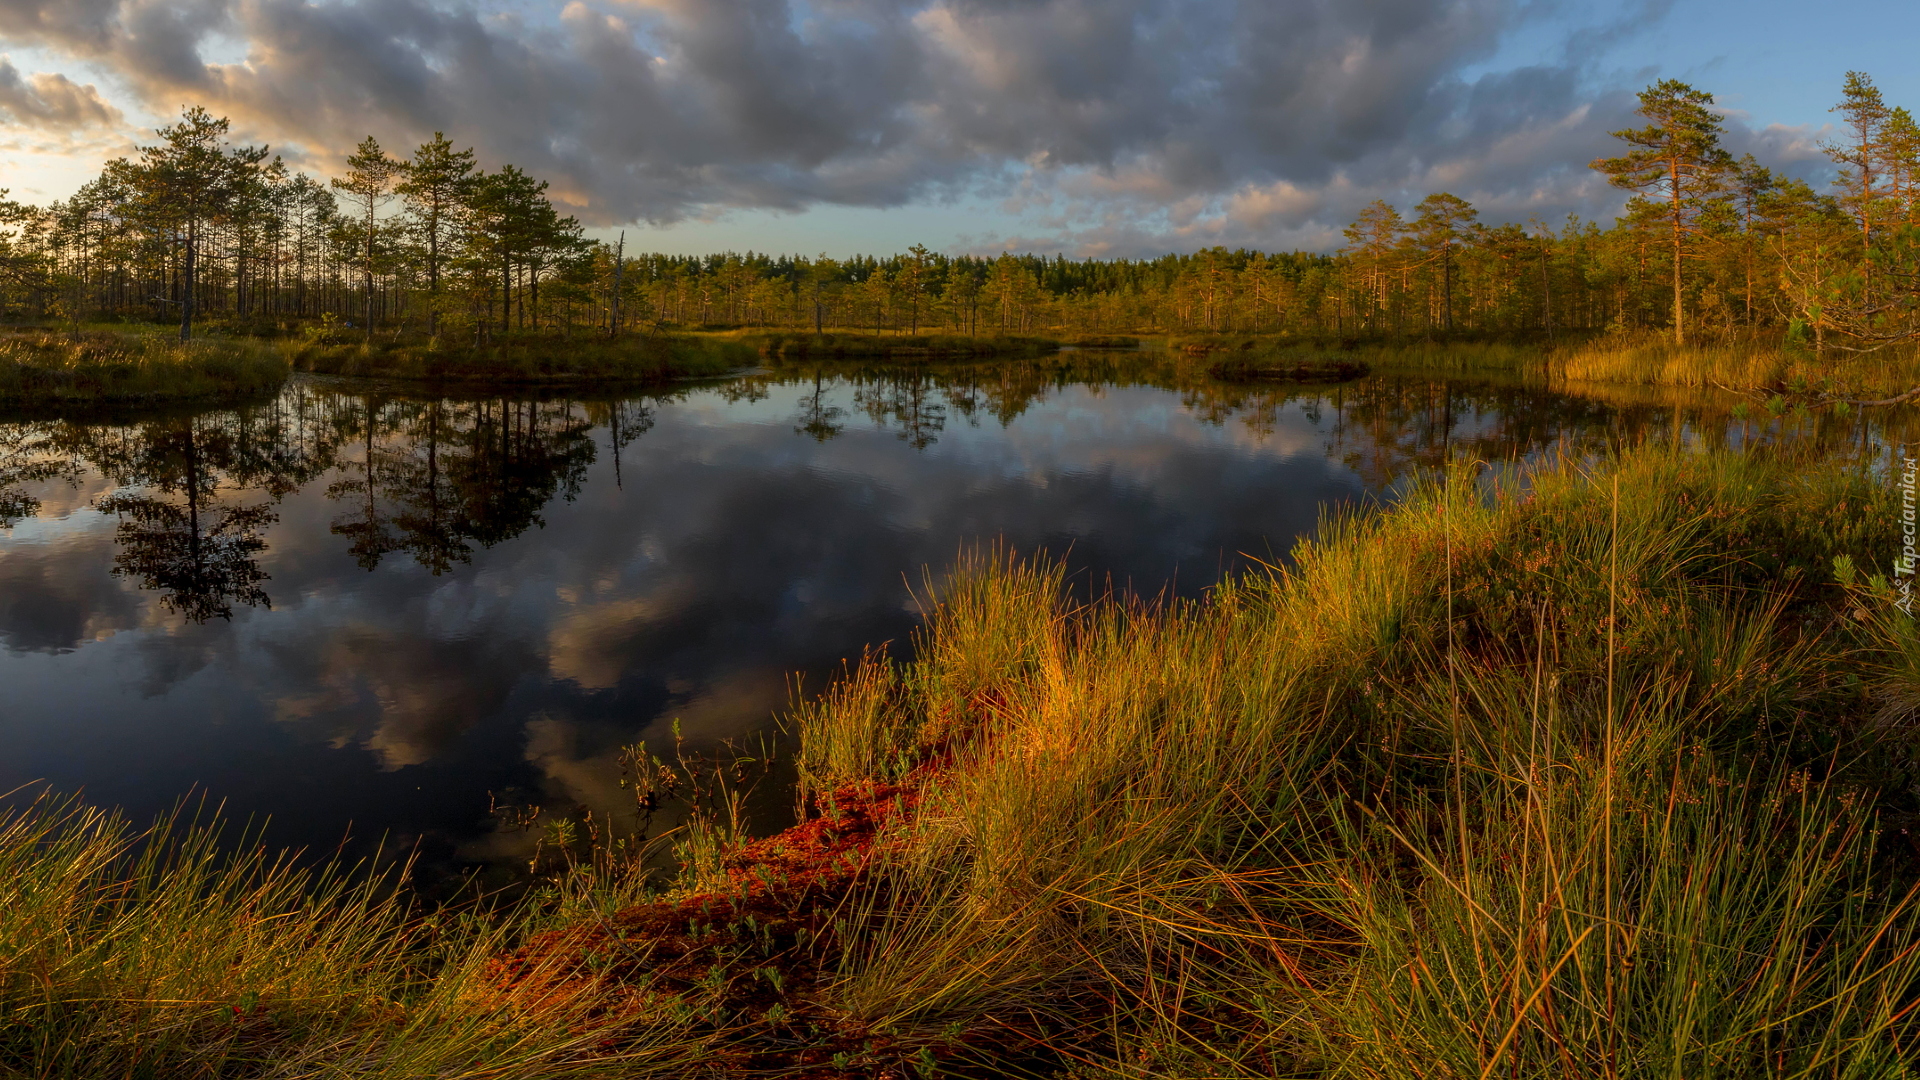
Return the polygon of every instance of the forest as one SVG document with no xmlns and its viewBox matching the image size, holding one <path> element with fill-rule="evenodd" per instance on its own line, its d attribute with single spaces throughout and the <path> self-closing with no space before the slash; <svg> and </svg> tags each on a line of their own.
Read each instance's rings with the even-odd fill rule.
<svg viewBox="0 0 1920 1080">
<path fill-rule="evenodd" d="M 1070 259 L 1061 255 L 946 256 L 916 244 L 901 254 L 845 258 L 732 252 L 701 257 L 627 252 L 625 238 L 596 242 L 548 196 L 548 185 L 509 163 L 490 172 L 441 133 L 401 158 L 366 138 L 330 182 L 298 172 L 260 146 L 232 145 L 227 121 L 192 107 L 135 158 L 110 161 L 98 178 L 51 206 L 0 203 L 0 303 L 9 322 L 177 322 L 183 339 L 204 319 L 236 332 L 274 336 L 295 327 L 327 333 L 438 337 L 480 344 L 516 332 L 755 328 L 956 334 L 1275 333 L 1329 336 L 1498 336 L 1551 341 L 1556 333 L 1668 333 L 1676 343 L 1784 336 L 1816 350 L 1870 351 L 1920 337 L 1920 132 L 1909 109 L 1889 105 L 1868 74 L 1847 74 L 1825 151 L 1839 171 L 1830 191 L 1729 153 L 1711 94 L 1669 79 L 1640 93 L 1641 127 L 1616 132 L 1623 152 L 1590 165 L 1631 196 L 1618 219 L 1488 224 L 1467 200 L 1439 191 L 1403 208 L 1377 199 L 1348 226 L 1337 253 L 1214 248 L 1150 259 Z"/>
</svg>

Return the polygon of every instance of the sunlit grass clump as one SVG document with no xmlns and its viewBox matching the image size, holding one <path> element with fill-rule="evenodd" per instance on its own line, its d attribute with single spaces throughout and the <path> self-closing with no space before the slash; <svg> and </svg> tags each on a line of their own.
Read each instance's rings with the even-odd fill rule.
<svg viewBox="0 0 1920 1080">
<path fill-rule="evenodd" d="M 884 876 L 867 890 L 866 927 L 837 957 L 841 1006 L 893 1027 L 1025 1030 L 1079 1075 L 1258 1076 L 1903 1076 L 1915 1064 L 1920 965 L 1911 856 L 1884 848 L 1876 806 L 1907 796 L 1885 766 L 1907 752 L 1871 719 L 1914 680 L 1912 627 L 1862 570 L 1884 554 L 1885 484 L 1820 464 L 1645 452 L 1595 472 L 1566 465 L 1502 487 L 1460 471 L 1381 515 L 1331 520 L 1285 569 L 1249 574 L 1197 602 L 1072 601 L 1058 565 L 974 556 L 940 587 L 914 663 L 871 661 L 798 718 L 803 774 L 816 792 L 868 775 L 894 780 L 941 760 Z"/>
<path fill-rule="evenodd" d="M 597 1001 L 559 995 L 527 996 L 493 976 L 497 956 L 534 926 L 535 911 L 432 915 L 416 911 L 392 876 L 344 866 L 300 867 L 289 854 L 269 854 L 245 836 L 221 837 L 219 826 L 177 815 L 146 828 L 70 801 L 45 798 L 0 816 L 0 1075 L 43 1077 L 412 1077 L 597 1076 L 622 1061 L 657 1069 L 688 1064 L 697 1048 L 658 1016 L 632 1010 L 618 1018 L 594 1012 Z"/>
<path fill-rule="evenodd" d="M 270 342 L 242 339 L 203 339 L 182 343 L 168 335 L 95 331 L 81 334 L 41 333 L 0 336 L 0 402 L 15 404 L 101 403 L 232 398 L 272 392 L 282 384 L 292 369 Z"/>
<path fill-rule="evenodd" d="M 1617 335 L 1593 339 L 1554 355 L 1549 370 L 1555 379 L 1574 383 L 1593 382 L 1746 390 L 1802 390 L 1842 397 L 1890 397 L 1920 386 L 1920 353 L 1909 347 L 1892 347 L 1870 352 L 1859 352 L 1836 346 L 1817 356 L 1808 342 L 1790 344 L 1775 336 L 1746 340 L 1710 341 L 1679 346 L 1663 335 Z"/>
</svg>

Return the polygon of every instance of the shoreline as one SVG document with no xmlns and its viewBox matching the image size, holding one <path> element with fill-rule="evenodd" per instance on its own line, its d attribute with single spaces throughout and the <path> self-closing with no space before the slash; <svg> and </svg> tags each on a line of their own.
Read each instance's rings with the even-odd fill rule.
<svg viewBox="0 0 1920 1080">
<path fill-rule="evenodd" d="M 1652 446 L 1589 466 L 1549 463 L 1495 487 L 1468 470 L 1430 476 L 1394 506 L 1331 517 L 1284 570 L 1243 572 L 1198 601 L 1070 600 L 1057 565 L 987 550 L 964 557 L 932 595 L 911 662 L 870 656 L 790 716 L 807 812 L 789 829 L 755 840 L 710 813 L 675 835 L 680 873 L 663 881 L 619 843 L 554 848 L 540 887 L 521 902 L 461 916 L 333 891 L 267 873 L 255 856 L 218 856 L 193 873 L 167 862 L 131 891 L 110 886 L 138 864 L 99 860 L 84 891 L 103 899 L 58 917 L 75 943 L 181 919 L 169 897 L 206 896 L 213 905 L 166 957 L 149 951 L 140 971 L 83 951 L 41 956 L 64 981 L 46 992 L 132 1001 L 130 978 L 166 980 L 177 1007 L 122 1005 L 47 1014 L 70 1044 L 105 1051 L 108 1029 L 167 1031 L 290 1055 L 348 1043 L 480 1062 L 490 1052 L 461 1032 L 506 1031 L 556 1075 L 619 1067 L 644 1075 L 777 1069 L 819 1079 L 894 1071 L 1149 1060 L 1155 1071 L 1321 1072 L 1342 1060 L 1481 1068 L 1512 1012 L 1470 972 L 1556 989 L 1561 1017 L 1526 1016 L 1503 1050 L 1523 1072 L 1589 1058 L 1603 1042 L 1630 1056 L 1657 1051 L 1675 979 L 1705 986 L 1698 1009 L 1832 1031 L 1838 1053 L 1871 1058 L 1915 1025 L 1895 1016 L 1920 968 L 1899 900 L 1920 865 L 1876 846 L 1872 814 L 1901 795 L 1880 778 L 1879 702 L 1920 668 L 1871 571 L 1894 489 L 1846 460 Z M 53 853 L 85 849 L 72 805 L 0 826 L 0 858 L 41 897 L 57 876 Z M 1614 1019 L 1584 1009 L 1613 949 L 1642 957 L 1615 988 L 1633 1006 Z M 1753 964 L 1800 963 L 1816 945 L 1832 953 L 1788 986 L 1755 986 Z M 1667 955 L 1674 923 L 1736 963 Z M 372 991 L 417 1020 L 396 1026 L 356 1003 Z M 311 928 L 304 937 L 268 932 L 285 910 Z M 321 993 L 298 973 L 323 971 L 340 985 Z M 1782 889 L 1791 904 L 1739 906 Z M 420 971 L 379 987 L 368 972 Z M 16 983 L 11 1009 L 42 992 Z M 1619 933 L 1591 923 L 1608 904 Z M 153 1034 L 161 1056 L 190 1048 Z M 1432 973 L 1407 981 L 1417 955 Z"/>
</svg>

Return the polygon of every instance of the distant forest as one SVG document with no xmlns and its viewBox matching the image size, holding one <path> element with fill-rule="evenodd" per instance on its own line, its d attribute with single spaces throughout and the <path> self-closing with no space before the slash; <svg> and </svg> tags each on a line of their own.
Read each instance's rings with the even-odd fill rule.
<svg viewBox="0 0 1920 1080">
<path fill-rule="evenodd" d="M 264 148 L 232 145 L 227 122 L 194 107 L 134 159 L 117 159 L 70 198 L 42 208 L 0 200 L 0 304 L 8 321 L 163 321 L 190 332 L 197 317 L 233 330 L 273 333 L 314 322 L 372 333 L 463 335 L 478 342 L 498 333 L 755 327 L 989 334 L 1210 332 L 1342 335 L 1550 334 L 1556 331 L 1665 331 L 1678 340 L 1774 333 L 1857 350 L 1920 337 L 1920 132 L 1908 110 L 1888 106 L 1868 75 L 1848 73 L 1836 108 L 1839 135 L 1824 147 L 1841 171 L 1827 192 L 1727 153 L 1711 95 L 1671 80 L 1640 93 L 1643 127 L 1617 132 L 1623 153 L 1590 164 L 1632 195 L 1625 214 L 1605 228 L 1595 221 L 1486 225 L 1468 202 L 1442 191 L 1403 209 L 1376 200 L 1348 228 L 1337 254 L 1216 249 L 1145 260 L 943 256 L 918 245 L 901 254 L 840 260 L 749 253 L 690 257 L 637 253 L 586 238 L 577 220 L 557 212 L 543 183 L 510 164 L 490 173 L 441 135 L 400 159 L 367 138 L 330 183 L 294 171 Z"/>
</svg>

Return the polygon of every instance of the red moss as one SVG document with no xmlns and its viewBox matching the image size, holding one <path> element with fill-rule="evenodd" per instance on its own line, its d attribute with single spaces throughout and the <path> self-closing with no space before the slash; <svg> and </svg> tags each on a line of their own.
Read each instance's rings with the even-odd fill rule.
<svg viewBox="0 0 1920 1080">
<path fill-rule="evenodd" d="M 687 1023 L 688 1037 L 706 1042 L 705 1068 L 714 1075 L 773 1075 L 813 1080 L 912 1074 L 910 1066 L 927 1055 L 943 1059 L 964 1040 L 976 1051 L 988 1032 L 952 1033 L 937 1042 L 907 1042 L 824 1005 L 819 991 L 837 953 L 845 902 L 855 883 L 884 888 L 869 872 L 887 853 L 889 827 L 917 812 L 924 784 L 939 767 L 929 765 L 901 783 L 850 783 L 817 800 L 821 813 L 779 834 L 747 844 L 726 858 L 727 889 L 635 906 L 597 923 L 582 923 L 541 934 L 492 962 L 489 979 L 502 997 L 525 1007 L 576 1007 L 601 1022 L 671 1014 Z M 996 1027 L 992 1043 L 1008 1044 L 1011 1031 Z M 617 1038 L 602 1047 L 617 1053 Z"/>
</svg>

